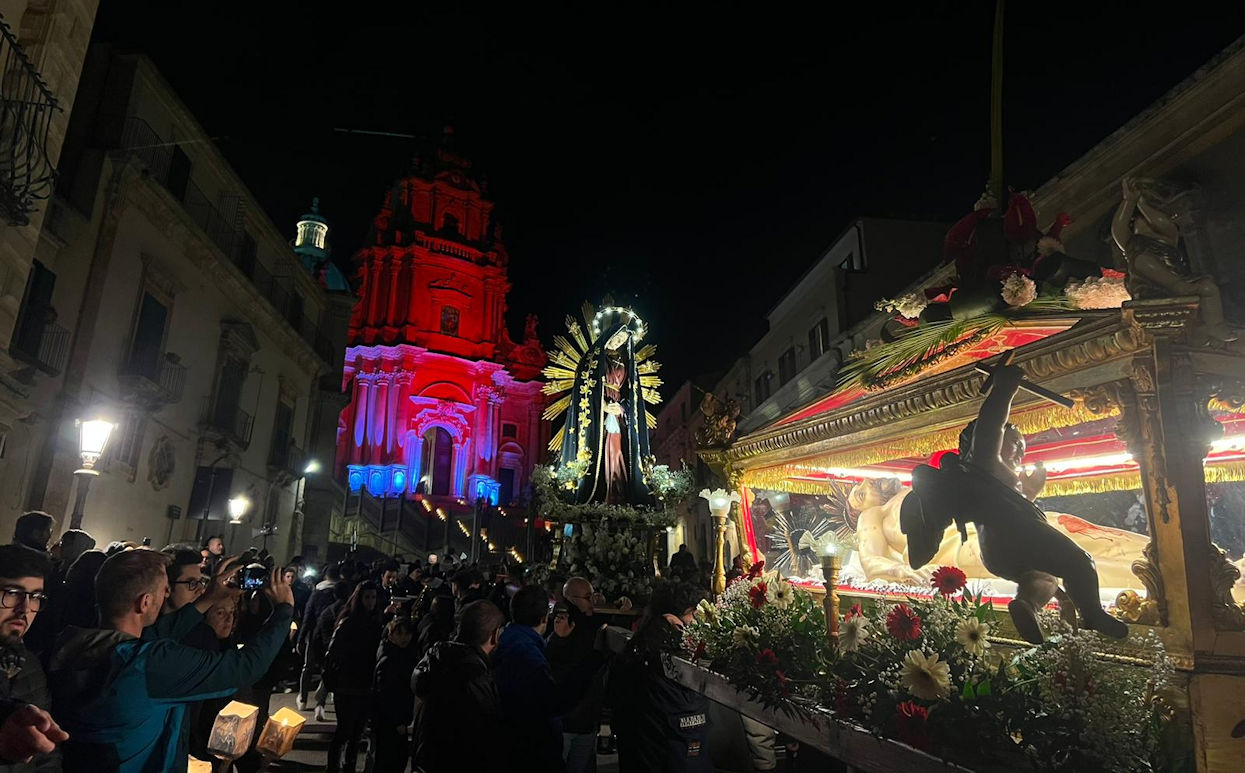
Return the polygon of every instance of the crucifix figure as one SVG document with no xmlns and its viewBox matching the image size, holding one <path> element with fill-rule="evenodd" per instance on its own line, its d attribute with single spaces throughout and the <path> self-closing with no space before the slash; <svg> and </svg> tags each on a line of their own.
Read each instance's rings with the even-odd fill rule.
<svg viewBox="0 0 1245 773">
<path fill-rule="evenodd" d="M 1084 626 L 1115 638 L 1127 636 L 1127 626 L 1104 611 L 1099 598 L 1099 582 L 1094 559 L 1065 534 L 1046 522 L 1046 515 L 1033 503 L 1045 483 L 1045 471 L 1040 467 L 1032 473 L 1018 473 L 1025 451 L 1024 435 L 1007 421 L 1016 391 L 1029 386 L 1020 367 L 1010 364 L 1010 352 L 991 371 L 987 395 L 976 418 L 960 434 L 959 453 L 943 455 L 939 468 L 922 465 L 913 470 L 912 493 L 903 500 L 900 512 L 901 529 L 908 538 L 908 563 L 918 570 L 936 554 L 947 527 L 954 521 L 966 541 L 965 523 L 975 523 L 982 563 L 993 575 L 1015 582 L 1019 588 L 1008 609 L 1020 635 L 1032 644 L 1043 641 L 1036 613 L 1058 594 L 1062 601 L 1070 600 L 1078 609 Z"/>
</svg>

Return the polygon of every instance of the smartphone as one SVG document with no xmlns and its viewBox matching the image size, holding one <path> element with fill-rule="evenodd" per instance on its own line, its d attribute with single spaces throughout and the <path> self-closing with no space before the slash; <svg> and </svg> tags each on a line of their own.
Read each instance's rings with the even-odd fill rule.
<svg viewBox="0 0 1245 773">
<path fill-rule="evenodd" d="M 238 574 L 238 587 L 243 590 L 260 590 L 266 586 L 268 579 L 268 569 L 261 564 L 251 564 L 241 570 Z"/>
</svg>

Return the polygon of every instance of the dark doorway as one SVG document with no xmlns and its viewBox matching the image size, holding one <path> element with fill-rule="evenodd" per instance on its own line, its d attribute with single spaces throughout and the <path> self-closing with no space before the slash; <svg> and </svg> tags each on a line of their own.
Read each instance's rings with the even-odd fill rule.
<svg viewBox="0 0 1245 773">
<path fill-rule="evenodd" d="M 430 480 L 426 489 L 433 495 L 445 496 L 450 494 L 453 463 L 453 445 L 451 435 L 442 428 L 431 428 L 424 435 L 426 474 Z"/>
</svg>

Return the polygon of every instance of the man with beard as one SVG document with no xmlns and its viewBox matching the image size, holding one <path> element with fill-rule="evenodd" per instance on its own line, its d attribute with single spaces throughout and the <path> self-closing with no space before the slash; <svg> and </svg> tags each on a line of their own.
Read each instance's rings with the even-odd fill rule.
<svg viewBox="0 0 1245 773">
<path fill-rule="evenodd" d="M 44 582 L 52 568 L 46 555 L 20 545 L 0 546 L 0 661 L 0 699 L 28 704 L 46 711 L 51 703 L 45 675 L 38 660 L 24 646 L 23 639 L 45 601 Z M 0 759 L 0 770 L 4 773 L 59 773 L 61 766 L 59 750 L 36 755 L 28 761 Z"/>
</svg>

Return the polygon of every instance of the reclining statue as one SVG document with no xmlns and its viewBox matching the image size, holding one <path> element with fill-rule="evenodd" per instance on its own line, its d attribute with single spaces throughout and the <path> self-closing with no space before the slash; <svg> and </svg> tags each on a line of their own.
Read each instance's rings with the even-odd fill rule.
<svg viewBox="0 0 1245 773">
<path fill-rule="evenodd" d="M 1127 625 L 1108 614 L 1099 603 L 1099 580 L 1093 558 L 1070 538 L 1047 522 L 1045 514 L 1033 503 L 1044 482 L 1044 471 L 1022 476 L 1017 473 L 1025 451 L 1024 435 L 1007 421 L 1013 399 L 1025 375 L 1020 367 L 1002 363 L 994 366 L 990 381 L 991 387 L 976 418 L 960 433 L 959 454 L 944 454 L 938 469 L 922 464 L 913 471 L 912 494 L 902 499 L 900 526 L 908 540 L 908 561 L 913 570 L 922 568 L 937 554 L 948 526 L 955 522 L 963 541 L 967 541 L 967 523 L 976 525 L 981 562 L 991 574 L 1018 584 L 1018 590 L 1008 609 L 1021 637 L 1035 645 L 1043 640 L 1037 614 L 1062 589 L 1075 605 L 1085 627 L 1118 639 L 1127 636 Z"/>
</svg>

